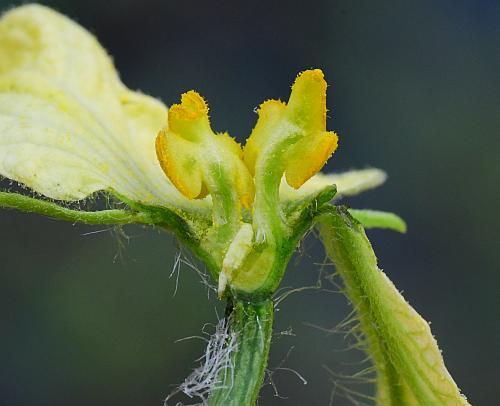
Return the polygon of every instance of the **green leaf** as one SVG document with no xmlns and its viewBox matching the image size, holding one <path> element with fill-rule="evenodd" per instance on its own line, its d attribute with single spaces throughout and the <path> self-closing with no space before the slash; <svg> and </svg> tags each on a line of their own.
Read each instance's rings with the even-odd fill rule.
<svg viewBox="0 0 500 406">
<path fill-rule="evenodd" d="M 317 226 L 327 253 L 333 262 L 345 285 L 345 291 L 356 310 L 360 323 L 360 327 L 367 340 L 367 350 L 373 361 L 377 375 L 377 405 L 382 406 L 438 405 L 451 406 L 470 405 L 461 394 L 456 384 L 445 367 L 442 356 L 428 324 L 406 301 L 390 280 L 377 266 L 377 259 L 362 227 L 343 207 L 331 206 L 317 218 Z"/>
<path fill-rule="evenodd" d="M 372 210 L 366 209 L 364 210 L 348 209 L 349 214 L 362 224 L 365 229 L 376 228 L 390 229 L 404 234 L 407 230 L 407 226 L 404 220 L 396 214 L 388 212 Z"/>
</svg>

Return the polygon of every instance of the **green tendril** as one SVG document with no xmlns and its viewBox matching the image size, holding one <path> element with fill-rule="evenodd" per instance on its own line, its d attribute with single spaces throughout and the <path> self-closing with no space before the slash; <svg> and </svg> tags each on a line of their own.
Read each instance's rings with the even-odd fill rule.
<svg viewBox="0 0 500 406">
<path fill-rule="evenodd" d="M 371 210 L 361 210 L 349 209 L 348 211 L 351 215 L 353 217 L 362 224 L 363 227 L 367 229 L 376 228 L 388 229 L 402 233 L 406 233 L 407 229 L 406 222 L 402 218 L 397 215 L 393 213 L 381 211 Z"/>
</svg>

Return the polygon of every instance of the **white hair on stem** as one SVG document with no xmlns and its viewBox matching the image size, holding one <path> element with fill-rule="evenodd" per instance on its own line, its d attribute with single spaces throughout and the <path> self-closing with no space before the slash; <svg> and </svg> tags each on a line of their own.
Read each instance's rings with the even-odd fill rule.
<svg viewBox="0 0 500 406">
<path fill-rule="evenodd" d="M 205 353 L 198 359 L 201 363 L 164 401 L 164 405 L 168 406 L 171 399 L 178 394 L 182 393 L 191 399 L 196 399 L 198 403 L 189 404 L 192 406 L 208 406 L 208 398 L 213 391 L 221 389 L 229 388 L 233 385 L 234 379 L 234 367 L 232 357 L 233 353 L 237 350 L 237 333 L 231 330 L 231 317 L 221 319 L 215 327 L 215 331 L 209 338 L 203 337 L 197 337 L 207 342 Z M 185 405 L 177 401 L 176 406 Z M 203 327 L 203 334 L 210 335 L 204 331 L 206 326 Z"/>
<path fill-rule="evenodd" d="M 361 360 L 351 363 L 344 363 L 348 368 L 363 366 L 363 368 L 354 373 L 336 373 L 326 365 L 322 365 L 330 381 L 333 385 L 330 395 L 329 406 L 334 406 L 340 397 L 354 406 L 367 406 L 375 404 L 375 398 L 372 393 L 374 385 L 376 381 L 376 371 L 371 358 L 367 352 L 368 344 L 367 339 L 361 330 L 359 320 L 356 309 L 352 308 L 350 312 L 332 328 L 323 327 L 309 323 L 303 323 L 306 325 L 329 334 L 342 336 L 349 343 L 346 348 L 338 349 L 333 350 L 336 352 L 348 352 L 353 351 L 360 352 L 365 355 Z M 334 265 L 326 258 L 323 262 L 319 264 L 321 273 L 329 276 L 324 278 L 337 289 L 328 291 L 345 295 L 345 287 L 342 280 L 334 269 Z M 333 268 L 333 272 L 327 271 L 327 268 Z"/>
<path fill-rule="evenodd" d="M 182 266 L 186 266 L 187 268 L 192 270 L 196 272 L 200 278 L 201 284 L 207 288 L 207 299 L 210 299 L 210 292 L 217 292 L 217 289 L 211 281 L 210 276 L 205 269 L 201 269 L 198 265 L 196 260 L 185 250 L 180 242 L 176 239 L 176 245 L 177 251 L 175 255 L 174 262 L 170 274 L 169 278 L 175 277 L 175 286 L 173 296 L 175 296 L 178 290 L 181 270 Z"/>
</svg>

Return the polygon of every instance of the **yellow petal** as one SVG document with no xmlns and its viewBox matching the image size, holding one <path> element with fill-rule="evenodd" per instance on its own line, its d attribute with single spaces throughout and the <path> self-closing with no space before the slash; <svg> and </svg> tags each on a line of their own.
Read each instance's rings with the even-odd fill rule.
<svg viewBox="0 0 500 406">
<path fill-rule="evenodd" d="M 29 5 L 13 9 L 0 18 L 0 175 L 23 183 L 38 192 L 52 198 L 64 200 L 79 200 L 101 189 L 113 190 L 131 200 L 158 205 L 186 205 L 187 201 L 164 176 L 157 160 L 154 143 L 157 132 L 165 125 L 167 108 L 159 101 L 127 89 L 121 82 L 110 58 L 91 34 L 69 19 L 43 6 Z"/>
</svg>

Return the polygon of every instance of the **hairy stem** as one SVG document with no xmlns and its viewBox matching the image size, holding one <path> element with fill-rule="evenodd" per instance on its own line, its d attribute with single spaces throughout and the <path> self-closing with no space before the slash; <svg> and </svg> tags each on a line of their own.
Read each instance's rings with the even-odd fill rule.
<svg viewBox="0 0 500 406">
<path fill-rule="evenodd" d="M 239 301 L 234 302 L 231 311 L 231 328 L 237 335 L 237 348 L 233 355 L 230 370 L 222 372 L 224 382 L 223 387 L 214 391 L 209 400 L 209 406 L 254 406 L 262 385 L 267 364 L 272 333 L 273 315 L 273 301 L 269 299 L 258 303 Z"/>
<path fill-rule="evenodd" d="M 327 212 L 318 217 L 318 227 L 328 255 L 332 260 L 345 285 L 346 293 L 356 309 L 361 328 L 368 341 L 368 351 L 374 363 L 377 374 L 377 405 L 382 406 L 438 405 L 455 406 L 469 405 L 459 390 L 446 368 L 440 351 L 427 323 L 405 300 L 389 279 L 377 266 L 376 257 L 361 225 L 344 208 L 331 206 Z"/>
</svg>

